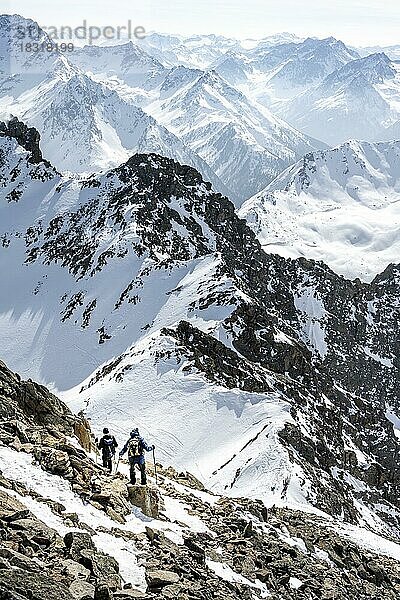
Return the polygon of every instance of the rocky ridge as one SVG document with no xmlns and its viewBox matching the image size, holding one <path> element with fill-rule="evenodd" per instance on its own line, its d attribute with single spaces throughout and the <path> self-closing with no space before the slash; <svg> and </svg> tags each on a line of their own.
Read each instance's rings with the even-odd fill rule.
<svg viewBox="0 0 400 600">
<path fill-rule="evenodd" d="M 76 198 L 70 199 L 71 182 L 67 180 L 35 198 L 40 218 L 34 216 L 28 229 L 4 233 L 10 243 L 2 250 L 3 264 L 16 260 L 10 287 L 21 277 L 27 294 L 24 302 L 52 321 L 51 334 L 46 338 L 53 355 L 57 344 L 62 345 L 62 363 L 50 363 L 49 382 L 65 376 L 65 363 L 76 379 L 87 355 L 96 356 L 99 364 L 91 367 L 77 382 L 73 402 L 90 408 L 90 415 L 99 419 L 103 405 L 115 407 L 119 394 L 130 398 L 136 381 L 152 380 L 148 372 L 157 374 L 147 393 L 156 398 L 160 384 L 159 374 L 174 373 L 173 390 L 179 376 L 196 378 L 197 386 L 216 398 L 209 412 L 218 416 L 221 403 L 239 418 L 229 422 L 235 428 L 245 408 L 253 411 L 250 428 L 222 460 L 218 456 L 225 448 L 216 448 L 215 465 L 205 478 L 223 494 L 276 497 L 283 501 L 298 491 L 312 506 L 352 523 L 363 523 L 392 537 L 398 536 L 399 470 L 397 460 L 399 442 L 388 414 L 389 406 L 398 411 L 398 268 L 392 265 L 371 284 L 345 280 L 323 264 L 303 259 L 289 260 L 265 253 L 250 228 L 236 216 L 233 204 L 212 189 L 195 170 L 156 155 L 138 155 L 100 178 L 90 177 L 76 187 Z M 193 402 L 186 402 L 190 411 L 179 427 L 168 421 L 172 406 L 165 410 L 168 423 L 160 433 L 160 447 L 166 446 L 170 435 L 187 435 L 186 444 L 192 438 L 189 419 L 193 417 Z M 148 415 L 146 423 L 154 427 L 154 417 L 142 389 L 135 399 L 135 413 Z M 272 482 L 269 478 L 270 443 L 280 458 L 280 476 Z M 172 440 L 171 451 L 177 461 L 185 459 L 185 443 Z M 218 417 L 201 425 L 205 432 L 212 431 Z M 173 393 L 167 389 L 159 405 Z M 174 410 L 184 411 L 182 398 Z M 18 261 L 22 255 L 25 261 L 22 272 Z M 23 208 L 25 199 L 10 209 Z M 254 472 L 265 478 L 258 484 Z M 31 294 L 29 276 L 36 286 Z M 272 403 L 279 415 L 269 412 Z M 38 271 L 42 279 L 38 288 Z"/>
<path fill-rule="evenodd" d="M 104 512 L 109 498 L 126 496 L 125 479 L 121 473 L 108 478 L 79 445 L 73 429 L 87 443 L 89 428 L 82 417 L 74 417 L 67 407 L 44 388 L 32 382 L 24 382 L 0 363 L 0 393 L 3 410 L 0 432 L 0 457 L 9 474 L 0 476 L 0 597 L 9 600 L 41 600 L 47 593 L 64 600 L 103 600 L 139 598 L 175 598 L 179 600 L 237 598 L 316 599 L 330 600 L 334 598 L 361 600 L 382 596 L 395 599 L 400 591 L 399 563 L 389 556 L 378 556 L 335 530 L 335 522 L 325 518 L 286 509 L 266 508 L 260 501 L 228 498 L 212 495 L 191 475 L 158 465 L 161 497 L 167 505 L 180 504 L 180 522 L 177 515 L 164 507 L 158 519 L 147 519 L 126 502 L 115 506 L 105 527 L 100 520 L 95 526 L 96 515 Z M 10 453 L 16 465 L 21 455 L 33 460 L 31 487 L 18 479 L 22 474 L 5 463 L 6 452 Z M 129 562 L 137 564 L 140 580 L 124 576 L 124 556 L 112 557 L 113 546 L 122 543 L 122 548 L 129 548 Z M 64 452 L 71 462 L 71 471 L 56 468 L 42 457 L 49 451 Z M 84 472 L 96 475 L 96 489 L 85 495 Z M 69 513 L 62 502 L 69 503 L 72 496 L 82 504 L 77 513 Z M 49 473 L 50 486 L 37 491 L 40 473 Z M 97 549 L 102 535 L 106 537 L 111 555 Z M 37 516 L 41 506 L 46 507 L 48 524 Z M 140 530 L 133 531 L 130 525 L 133 518 L 141 524 Z M 65 490 L 56 502 L 53 489 Z M 59 466 L 65 463 L 60 453 L 54 460 Z M 14 415 L 17 425 L 9 418 Z"/>
</svg>

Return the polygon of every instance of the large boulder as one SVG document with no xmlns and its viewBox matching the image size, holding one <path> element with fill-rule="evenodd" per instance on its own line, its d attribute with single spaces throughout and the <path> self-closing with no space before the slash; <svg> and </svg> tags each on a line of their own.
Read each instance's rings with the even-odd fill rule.
<svg viewBox="0 0 400 600">
<path fill-rule="evenodd" d="M 169 585 L 177 584 L 179 581 L 179 575 L 173 571 L 165 570 L 155 570 L 146 572 L 146 579 L 148 586 L 149 590 L 157 589 L 162 588 Z"/>
<path fill-rule="evenodd" d="M 76 600 L 68 589 L 63 583 L 52 580 L 45 574 L 39 573 L 32 573 L 14 568 L 9 570 L 0 570 L 0 598 L 10 600 L 21 600 L 27 598 L 31 600 L 57 599 L 58 600 Z"/>
<path fill-rule="evenodd" d="M 95 593 L 95 586 L 86 581 L 80 579 L 76 579 L 70 584 L 69 590 L 72 596 L 77 600 L 85 600 L 94 599 Z"/>
<path fill-rule="evenodd" d="M 121 577 L 119 574 L 119 565 L 115 558 L 105 554 L 88 549 L 80 551 L 81 562 L 86 568 L 90 570 L 93 577 L 94 577 L 101 587 L 107 586 L 112 592 L 121 589 Z"/>
<path fill-rule="evenodd" d="M 147 516 L 153 518 L 158 518 L 160 511 L 163 508 L 162 503 L 162 499 L 157 489 L 151 486 L 135 485 L 128 485 L 128 493 L 130 502 L 137 507 Z"/>
<path fill-rule="evenodd" d="M 69 554 L 70 558 L 75 561 L 80 561 L 82 558 L 82 552 L 86 550 L 93 551 L 95 550 L 95 546 L 89 533 L 75 531 L 71 531 L 66 534 L 64 538 L 64 542 Z"/>
</svg>

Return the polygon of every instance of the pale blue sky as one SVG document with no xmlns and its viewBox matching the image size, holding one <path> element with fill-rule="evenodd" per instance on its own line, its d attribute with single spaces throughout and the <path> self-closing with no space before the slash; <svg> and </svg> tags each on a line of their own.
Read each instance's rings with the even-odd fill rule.
<svg viewBox="0 0 400 600">
<path fill-rule="evenodd" d="M 240 38 L 265 36 L 276 32 L 289 31 L 297 34 L 323 37 L 334 35 L 349 44 L 358 45 L 380 44 L 385 45 L 400 43 L 400 1 L 390 0 L 316 0 L 121 0 L 0 0 L 1 11 L 16 13 L 33 18 L 45 26 L 78 25 L 84 18 L 92 25 L 123 25 L 129 17 L 135 25 L 142 25 L 148 30 L 177 33 L 219 33 Z"/>
</svg>

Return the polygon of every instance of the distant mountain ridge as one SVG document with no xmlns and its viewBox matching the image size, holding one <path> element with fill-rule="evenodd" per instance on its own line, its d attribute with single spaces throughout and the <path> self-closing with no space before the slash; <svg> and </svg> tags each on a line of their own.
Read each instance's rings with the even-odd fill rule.
<svg viewBox="0 0 400 600">
<path fill-rule="evenodd" d="M 295 165 L 287 169 L 262 192 L 246 202 L 239 212 L 256 234 L 266 251 L 292 257 L 303 256 L 326 262 L 331 268 L 347 277 L 370 281 L 391 262 L 396 262 L 400 248 L 400 216 L 398 207 L 400 200 L 400 142 L 376 143 L 351 141 L 333 149 L 309 154 Z"/>
<path fill-rule="evenodd" d="M 327 77 L 319 86 L 283 105 L 278 112 L 290 122 L 296 122 L 300 128 L 312 135 L 321 130 L 321 121 L 326 120 L 323 138 L 330 143 L 337 143 L 348 137 L 373 141 L 392 139 L 388 127 L 400 118 L 398 100 L 400 96 L 400 68 L 383 53 L 379 53 L 350 62 Z"/>
<path fill-rule="evenodd" d="M 40 130 L 43 149 L 58 169 L 80 173 L 105 170 L 126 161 L 135 152 L 155 152 L 195 167 L 222 193 L 230 196 L 238 205 L 264 187 L 289 164 L 309 150 L 324 146 L 318 142 L 307 138 L 263 108 L 256 105 L 227 83 L 214 72 L 180 66 L 168 68 L 140 47 L 131 43 L 103 47 L 85 46 L 65 55 L 55 51 L 48 57 L 20 56 L 14 38 L 9 32 L 18 27 L 27 27 L 30 22 L 16 15 L 2 17 L 4 53 L 18 56 L 16 73 L 8 75 L 0 87 L 0 118 L 7 119 L 14 115 Z M 36 25 L 38 39 L 47 39 L 45 33 Z M 214 45 L 205 44 L 211 51 Z M 213 41 L 223 43 L 219 37 Z M 233 45 L 227 41 L 227 48 Z"/>
</svg>

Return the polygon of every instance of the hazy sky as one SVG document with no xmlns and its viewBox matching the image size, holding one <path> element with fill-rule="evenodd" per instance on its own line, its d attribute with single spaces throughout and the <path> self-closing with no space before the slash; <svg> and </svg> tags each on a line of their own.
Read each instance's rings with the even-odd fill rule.
<svg viewBox="0 0 400 600">
<path fill-rule="evenodd" d="M 323 37 L 331 35 L 340 38 L 348 44 L 359 45 L 379 44 L 384 45 L 400 43 L 400 0 L 394 0 L 309 0 L 118 0 L 0 0 L 1 11 L 16 13 L 33 18 L 44 26 L 77 25 L 85 18 L 92 25 L 123 25 L 129 17 L 134 25 L 142 25 L 149 31 L 180 33 L 217 33 L 241 38 L 266 36 L 276 32 L 289 31 L 302 36 L 309 35 Z"/>
</svg>

